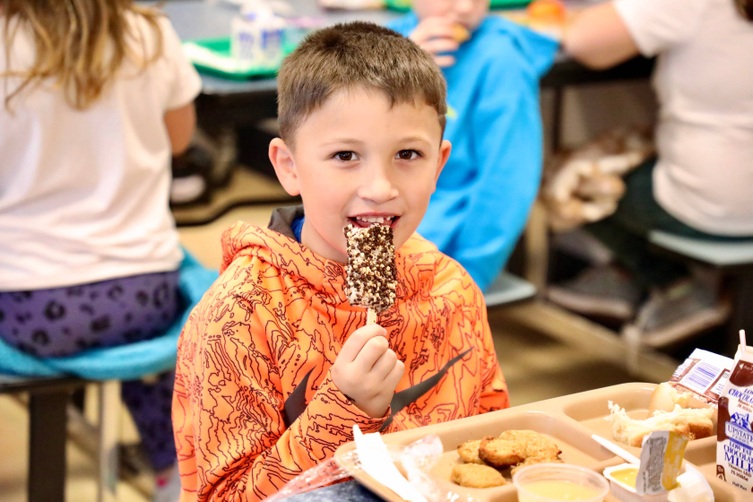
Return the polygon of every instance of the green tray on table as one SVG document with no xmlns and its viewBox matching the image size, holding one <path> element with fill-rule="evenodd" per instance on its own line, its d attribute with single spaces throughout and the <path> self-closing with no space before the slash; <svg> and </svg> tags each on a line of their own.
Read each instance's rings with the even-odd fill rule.
<svg viewBox="0 0 753 502">
<path fill-rule="evenodd" d="M 231 54 L 231 37 L 226 37 L 187 41 L 183 43 L 183 49 L 189 59 L 200 72 L 214 75 L 233 80 L 246 80 L 254 78 L 265 78 L 274 77 L 279 68 L 259 67 L 249 67 L 238 62 Z M 294 47 L 285 47 L 285 55 L 292 51 Z"/>
<path fill-rule="evenodd" d="M 533 0 L 490 0 L 490 9 L 508 9 L 525 7 Z M 404 12 L 410 10 L 412 4 L 411 0 L 385 0 L 385 4 L 388 9 Z"/>
</svg>

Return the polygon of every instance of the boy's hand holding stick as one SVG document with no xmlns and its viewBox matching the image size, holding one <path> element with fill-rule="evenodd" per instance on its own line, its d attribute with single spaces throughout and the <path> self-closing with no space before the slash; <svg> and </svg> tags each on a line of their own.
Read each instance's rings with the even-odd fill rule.
<svg viewBox="0 0 753 502">
<path fill-rule="evenodd" d="M 345 230 L 348 257 L 346 291 L 351 304 L 367 307 L 367 324 L 355 331 L 345 342 L 332 368 L 333 379 L 338 388 L 362 410 L 372 417 L 381 417 L 389 407 L 394 391 L 404 371 L 404 365 L 390 348 L 386 335 L 386 330 L 377 324 L 377 314 L 391 306 L 396 299 L 396 277 L 395 254 L 392 228 L 376 224 L 364 229 L 350 224 Z"/>
</svg>

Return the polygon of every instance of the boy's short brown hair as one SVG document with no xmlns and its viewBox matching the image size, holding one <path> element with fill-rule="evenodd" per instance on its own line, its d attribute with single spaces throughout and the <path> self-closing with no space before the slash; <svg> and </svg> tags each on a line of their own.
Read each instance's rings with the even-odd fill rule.
<svg viewBox="0 0 753 502">
<path fill-rule="evenodd" d="M 446 84 L 441 71 L 430 56 L 413 42 L 395 31 L 367 22 L 351 22 L 322 29 L 309 35 L 294 52 L 285 59 L 278 73 L 278 114 L 281 138 L 292 144 L 295 130 L 307 116 L 319 108 L 331 94 L 342 89 L 361 88 L 382 91 L 393 103 L 426 103 L 437 111 L 441 127 L 444 132 L 446 109 Z"/>
</svg>

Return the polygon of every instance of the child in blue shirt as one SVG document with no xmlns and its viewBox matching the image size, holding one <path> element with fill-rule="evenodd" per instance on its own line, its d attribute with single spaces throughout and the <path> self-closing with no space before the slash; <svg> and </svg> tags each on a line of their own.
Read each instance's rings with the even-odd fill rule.
<svg viewBox="0 0 753 502">
<path fill-rule="evenodd" d="M 434 56 L 443 71 L 448 87 L 448 107 L 446 137 L 452 144 L 452 153 L 438 183 L 418 232 L 462 264 L 482 289 L 487 289 L 504 267 L 524 228 L 540 185 L 543 160 L 543 135 L 539 99 L 539 79 L 551 66 L 558 47 L 556 41 L 489 13 L 489 0 L 414 0 L 412 12 L 389 23 L 389 27 L 409 37 Z M 461 44 L 454 35 L 465 28 L 471 37 Z"/>
</svg>

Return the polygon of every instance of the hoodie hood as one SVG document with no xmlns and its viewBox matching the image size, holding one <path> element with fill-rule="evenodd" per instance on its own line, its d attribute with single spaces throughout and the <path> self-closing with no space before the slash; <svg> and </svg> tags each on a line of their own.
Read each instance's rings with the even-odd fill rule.
<svg viewBox="0 0 753 502">
<path fill-rule="evenodd" d="M 222 236 L 223 255 L 219 273 L 224 272 L 233 266 L 244 266 L 245 260 L 258 260 L 264 263 L 265 277 L 279 276 L 288 277 L 300 287 L 303 283 L 315 294 L 331 299 L 336 303 L 348 303 L 345 291 L 345 264 L 321 257 L 295 239 L 291 226 L 294 219 L 303 215 L 303 207 L 297 206 L 276 209 L 271 216 L 269 227 L 265 228 L 239 221 L 227 229 Z M 421 292 L 425 293 L 432 289 L 436 281 L 441 281 L 446 274 L 455 275 L 459 266 L 454 260 L 439 252 L 436 246 L 415 233 L 396 253 L 397 280 L 398 284 L 397 293 L 398 299 L 405 299 Z"/>
</svg>

